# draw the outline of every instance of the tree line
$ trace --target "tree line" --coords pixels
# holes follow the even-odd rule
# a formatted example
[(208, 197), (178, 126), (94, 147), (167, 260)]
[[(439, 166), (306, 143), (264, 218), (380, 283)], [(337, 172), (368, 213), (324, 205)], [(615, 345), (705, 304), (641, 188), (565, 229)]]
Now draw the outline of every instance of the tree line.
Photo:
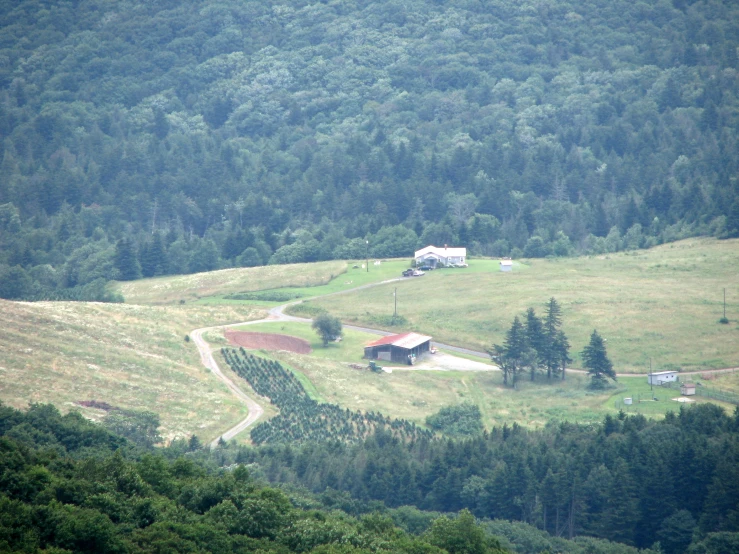
[(254, 479), (244, 464), (217, 469), (193, 452), (185, 452), (177, 445), (156, 452), (149, 447), (137, 447), (73, 412), (63, 416), (51, 405), (32, 405), (25, 413), (0, 405), (0, 548), (3, 552), (116, 554), (168, 552), (225, 554), (255, 552), (273, 553), (358, 554), (377, 552), (416, 554), (504, 554), (509, 551), (466, 510), (455, 517), (435, 515), (421, 534), (406, 533), (387, 513), (368, 513), (356, 518), (336, 509), (329, 510), (310, 497), (284, 492)]
[(737, 125), (739, 17), (734, 1), (683, 0), (652, 2), (559, 0), (537, 5), (490, 0), (449, 5), (429, 0), (333, 3), (224, 2), (155, 2), (133, 8), (114, 0), (46, 4), (25, 0), (0, 6), (0, 266), (0, 297), (49, 298), (69, 288), (71, 298), (111, 300), (95, 282), (264, 264), (364, 258), (368, 242), (372, 257), (406, 256), (421, 244), (461, 244), (477, 255), (541, 257), (635, 249), (694, 235), (739, 236)]
[(737, 489), (739, 485), (739, 409), (730, 416), (718, 405), (702, 404), (668, 413), (663, 421), (648, 420), (640, 415), (607, 415), (601, 425), (553, 424), (536, 431), (505, 425), (466, 440), (426, 440), (406, 444), (382, 432), (358, 444), (327, 443), (239, 449), (239, 460), (257, 464), (271, 480), (301, 484), (316, 492), (330, 488), (345, 491), (359, 502), (380, 501), (391, 507), (410, 505), (426, 510), (446, 512), (469, 509), (476, 517), (524, 522), (557, 537), (594, 536), (645, 549), (659, 543), (663, 553), (731, 552), (739, 542), (739, 507)]

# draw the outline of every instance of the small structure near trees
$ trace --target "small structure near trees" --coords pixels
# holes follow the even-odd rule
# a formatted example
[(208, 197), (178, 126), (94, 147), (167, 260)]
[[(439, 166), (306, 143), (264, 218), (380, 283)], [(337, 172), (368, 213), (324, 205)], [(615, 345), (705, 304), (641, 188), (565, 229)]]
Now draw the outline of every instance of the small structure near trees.
[(500, 263), (500, 270), (503, 272), (510, 272), (512, 269), (512, 260), (509, 258), (502, 258), (499, 263)]
[(694, 383), (682, 383), (680, 388), (681, 392), (681, 395), (686, 396), (691, 396), (696, 394), (696, 384)]
[(661, 372), (654, 372), (648, 374), (648, 384), (653, 385), (660, 385), (671, 382), (674, 382), (678, 380), (678, 371), (663, 371)]

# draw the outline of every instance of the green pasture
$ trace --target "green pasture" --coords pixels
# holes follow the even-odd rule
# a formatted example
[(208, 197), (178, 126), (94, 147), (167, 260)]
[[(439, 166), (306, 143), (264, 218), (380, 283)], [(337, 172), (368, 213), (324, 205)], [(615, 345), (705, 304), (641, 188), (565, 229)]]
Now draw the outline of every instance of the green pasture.
[[(405, 418), (423, 424), (426, 417), (446, 405), (471, 402), (480, 407), (486, 427), (515, 422), (530, 428), (539, 428), (551, 421), (570, 421), (582, 423), (598, 423), (607, 413), (616, 414), (620, 410), (630, 413), (640, 413), (648, 417), (662, 417), (668, 411), (679, 412), (680, 404), (670, 399), (680, 395), (675, 391), (654, 386), (654, 402), (645, 376), (622, 377), (607, 390), (594, 392), (588, 388), (589, 380), (584, 374), (568, 372), (564, 381), (557, 379), (548, 380), (541, 374), (532, 383), (526, 374), (519, 380), (515, 389), (503, 386), (501, 372), (441, 371), (409, 371), (399, 366), (390, 374), (357, 370), (349, 367), (349, 363), (367, 363), (361, 357), (364, 344), (375, 339), (375, 335), (345, 329), (344, 341), (324, 347), (308, 324), (295, 322), (272, 322), (241, 326), (238, 330), (285, 334), (309, 340), (314, 351), (309, 355), (260, 351), (255, 354), (280, 360), (292, 369), (311, 397), (319, 401), (335, 403), (353, 409), (378, 411), (391, 416)], [(622, 404), (625, 397), (634, 398), (630, 407)], [(735, 387), (739, 390), (739, 374), (735, 374)]]
[[(401, 277), (402, 271), (410, 266), (410, 259), (396, 259), (381, 262), (380, 266), (375, 266), (371, 259), (369, 271), (361, 266), (366, 262), (346, 262), (346, 271), (338, 276), (323, 284), (312, 286), (292, 286), (292, 285), (262, 289), (258, 292), (268, 298), (272, 294), (280, 295), (284, 294), (293, 297), (286, 300), (277, 301), (265, 300), (235, 300), (227, 298), (228, 294), (219, 294), (199, 298), (197, 302), (204, 304), (225, 304), (242, 303), (269, 306), (284, 304), (291, 301), (341, 293), (363, 286)], [(299, 264), (292, 266), (276, 266), (280, 267), (290, 267), (288, 271), (292, 273), (301, 271), (302, 267), (309, 267), (315, 264)]]
[[(594, 328), (606, 339), (609, 354), (618, 372), (647, 373), (651, 357), (653, 370), (679, 369), (684, 371), (737, 366), (739, 362), (739, 240), (719, 240), (700, 238), (663, 245), (652, 249), (591, 257), (523, 260), (509, 273), (500, 272), (496, 261), (471, 259), (469, 268), (436, 270), (423, 276), (311, 300), (290, 308), (291, 313), (309, 315), (322, 308), (347, 323), (404, 331), (412, 330), (433, 336), (436, 341), (482, 350), (494, 343), (501, 343), (515, 315), (523, 315), (527, 307), (533, 306), (541, 316), (546, 300), (554, 296), (563, 308), (564, 329), (570, 340), (575, 367), (581, 364), (579, 356)], [(386, 325), (394, 309), (393, 293), (397, 287), (398, 313), (406, 323), (396, 327)], [(723, 288), (727, 290), (727, 325), (717, 322), (723, 314)]]

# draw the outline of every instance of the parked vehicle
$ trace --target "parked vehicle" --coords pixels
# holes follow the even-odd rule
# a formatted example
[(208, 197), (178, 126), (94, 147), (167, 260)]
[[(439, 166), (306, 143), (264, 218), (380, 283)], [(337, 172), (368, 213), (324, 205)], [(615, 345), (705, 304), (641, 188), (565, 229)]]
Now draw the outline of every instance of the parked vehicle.
[(414, 270), (412, 269), (407, 269), (402, 272), (402, 276), (405, 277), (409, 277), (413, 276)]
[(422, 271), (418, 270), (414, 270), (412, 276), (416, 277), (425, 275), (426, 274)]
[(419, 268), (419, 269), (423, 271), (429, 271), (434, 269), (434, 266), (424, 265)]

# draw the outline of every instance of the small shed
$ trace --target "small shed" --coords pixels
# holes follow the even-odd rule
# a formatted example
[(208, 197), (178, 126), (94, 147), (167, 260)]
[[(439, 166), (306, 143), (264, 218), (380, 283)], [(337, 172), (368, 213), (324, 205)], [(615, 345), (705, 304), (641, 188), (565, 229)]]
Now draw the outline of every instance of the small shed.
[(694, 383), (682, 383), (680, 388), (682, 396), (691, 396), (696, 394), (696, 384)]
[(660, 385), (671, 382), (674, 382), (678, 380), (678, 371), (663, 371), (661, 372), (648, 373), (648, 384), (653, 385)]
[(376, 359), (408, 364), (413, 356), (417, 357), (430, 350), (431, 337), (411, 332), (406, 333), (386, 336), (379, 339), (366, 345), (364, 349), (364, 357), (368, 359)]
[(504, 272), (510, 272), (512, 269), (512, 260), (509, 258), (504, 258), (500, 260), (500, 270)]

